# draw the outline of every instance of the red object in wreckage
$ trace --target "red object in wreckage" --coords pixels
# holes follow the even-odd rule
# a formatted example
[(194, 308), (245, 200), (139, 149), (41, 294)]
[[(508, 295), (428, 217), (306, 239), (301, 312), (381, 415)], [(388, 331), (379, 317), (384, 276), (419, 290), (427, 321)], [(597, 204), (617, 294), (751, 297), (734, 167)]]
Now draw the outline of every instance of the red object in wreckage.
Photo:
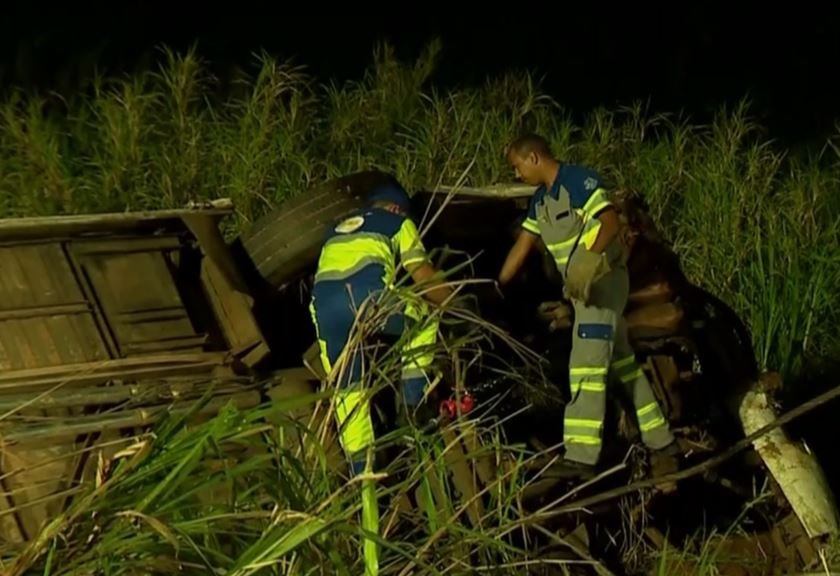
[(459, 413), (464, 414), (470, 412), (474, 407), (474, 398), (468, 394), (461, 397), (460, 408), (456, 399), (452, 399), (444, 400), (440, 405), (440, 412), (445, 414), (452, 418), (453, 418)]

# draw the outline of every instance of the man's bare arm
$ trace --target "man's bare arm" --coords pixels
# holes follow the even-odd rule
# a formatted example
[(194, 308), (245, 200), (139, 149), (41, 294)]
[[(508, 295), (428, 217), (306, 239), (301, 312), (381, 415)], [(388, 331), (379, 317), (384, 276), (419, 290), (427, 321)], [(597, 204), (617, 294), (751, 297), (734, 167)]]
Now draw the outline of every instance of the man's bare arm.
[(439, 276), (439, 271), (428, 262), (420, 264), (411, 265), (407, 267), (410, 274), (415, 283), (423, 285), (428, 284), (429, 288), (424, 286), (423, 296), (435, 304), (442, 304), (445, 300), (451, 296), (453, 292), (451, 288), (442, 284), (432, 287)]
[(498, 280), (499, 284), (504, 285), (511, 281), (521, 268), (536, 243), (538, 236), (526, 230), (522, 230), (510, 251), (501, 269)]
[(603, 253), (614, 237), (618, 234), (620, 227), (620, 222), (618, 214), (614, 207), (608, 207), (598, 215), (601, 225), (596, 239), (590, 250), (596, 253)]

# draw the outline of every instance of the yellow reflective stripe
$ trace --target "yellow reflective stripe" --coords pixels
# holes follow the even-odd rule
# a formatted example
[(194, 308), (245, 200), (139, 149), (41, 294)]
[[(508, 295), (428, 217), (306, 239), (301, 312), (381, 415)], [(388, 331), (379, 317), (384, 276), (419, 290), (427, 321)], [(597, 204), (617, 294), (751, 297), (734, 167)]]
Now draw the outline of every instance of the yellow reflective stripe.
[(601, 439), (597, 437), (583, 435), (571, 434), (564, 434), (564, 441), (567, 443), (572, 443), (596, 446), (601, 444)]
[(325, 374), (329, 375), (331, 373), (332, 369), (327, 349), (327, 344), (325, 340), (319, 338), (318, 342), (320, 354), (320, 358)]
[(607, 375), (608, 371), (607, 367), (574, 367), (570, 369), (570, 376), (591, 375)]
[(430, 311), (429, 307), (423, 299), (406, 299), (405, 304), (405, 310), (404, 312), (407, 317), (417, 321), (420, 321), (423, 317), (428, 315)]
[(388, 242), (380, 235), (367, 234), (349, 238), (343, 238), (340, 242), (331, 240), (323, 248), (318, 265), (318, 273), (346, 272), (354, 268), (362, 260), (376, 259), (388, 270), (393, 268), (393, 256)]
[(660, 416), (650, 422), (640, 425), (641, 432), (647, 432), (661, 426), (665, 425), (665, 421), (663, 417)]
[(344, 246), (357, 243), (361, 241), (374, 241), (385, 245), (388, 250), (390, 246), (390, 240), (386, 235), (374, 232), (357, 232), (355, 233), (344, 234), (331, 237), (325, 244), (325, 247)]
[(597, 204), (590, 210), (586, 212), (588, 218), (593, 218), (596, 213), (612, 205), (609, 201), (604, 201)]
[(591, 227), (586, 231), (584, 233), (581, 238), (581, 243), (588, 249), (590, 249), (597, 239), (601, 226), (600, 220), (594, 220), (595, 225)]
[(351, 455), (364, 449), (373, 443), (374, 435), (368, 400), (364, 399), (362, 391), (354, 390), (352, 391), (339, 391), (335, 408), (340, 430), (340, 436), (341, 442), (346, 452)]
[(573, 395), (574, 394), (581, 390), (585, 391), (594, 392), (606, 392), (606, 384), (597, 382), (583, 382), (581, 383), (570, 383), (570, 390)]
[(578, 239), (577, 235), (573, 236), (573, 237), (558, 243), (547, 245), (547, 248), (553, 257), (558, 267), (562, 267), (568, 262), (574, 247)]
[(575, 367), (570, 369), (570, 389), (572, 394), (576, 394), (579, 390), (602, 393), (606, 391), (606, 379), (608, 372), (607, 367)]
[(434, 352), (422, 353), (412, 350), (406, 350), (403, 354), (402, 361), (409, 369), (418, 370), (424, 373), (426, 369), (430, 368), (434, 362)]
[(594, 429), (598, 430), (601, 429), (603, 423), (602, 420), (592, 419), (575, 419), (569, 418), (564, 420), (564, 426), (584, 428)]
[(367, 256), (359, 259), (351, 266), (342, 270), (319, 270), (315, 276), (315, 282), (343, 280), (354, 275), (368, 266), (373, 265), (384, 265), (378, 256)]
[(332, 369), (327, 350), (327, 342), (321, 338), (317, 318), (314, 301), (310, 301), (309, 307), (309, 311), (315, 328), (318, 346), (319, 346), (320, 358), (323, 370), (326, 374), (330, 373)]
[(571, 238), (558, 243), (551, 244), (547, 244), (547, 247), (552, 253), (561, 251), (562, 250), (574, 246), (577, 236), (574, 236)]
[(539, 227), (537, 221), (529, 218), (524, 220), (521, 226), (524, 229), (532, 233), (539, 235)]
[(614, 362), (611, 365), (612, 369), (619, 370), (628, 366), (632, 365), (636, 360), (635, 355), (631, 355), (624, 358)]
[(603, 188), (597, 188), (592, 194), (584, 205), (583, 208), (583, 212), (588, 215), (594, 214), (599, 210), (610, 204), (607, 195), (607, 191)]
[(658, 410), (658, 405), (655, 401), (648, 404), (637, 410), (637, 415), (640, 419), (649, 414)]
[[(420, 369), (428, 368), (433, 364), (438, 333), (439, 321), (438, 317), (425, 318), (423, 324), (416, 325), (409, 334), (409, 339), (401, 351), (403, 366)], [(406, 315), (418, 319), (426, 310), (418, 310), (410, 305)]]
[(417, 263), (421, 263), (429, 261), (427, 254), (424, 250), (417, 249), (413, 249), (406, 252), (402, 254), (401, 259), (401, 264), (406, 267)]
[(635, 370), (627, 374), (623, 375), (620, 379), (622, 383), (628, 383), (638, 378), (641, 378), (645, 375), (641, 367), (640, 367)]
[(406, 218), (394, 238), (397, 249), (399, 250), (401, 263), (405, 266), (415, 263), (422, 262), (428, 260), (425, 247), (423, 244), (416, 226), (411, 219)]
[(421, 368), (404, 367), (401, 371), (401, 379), (404, 380), (426, 378), (426, 372)]

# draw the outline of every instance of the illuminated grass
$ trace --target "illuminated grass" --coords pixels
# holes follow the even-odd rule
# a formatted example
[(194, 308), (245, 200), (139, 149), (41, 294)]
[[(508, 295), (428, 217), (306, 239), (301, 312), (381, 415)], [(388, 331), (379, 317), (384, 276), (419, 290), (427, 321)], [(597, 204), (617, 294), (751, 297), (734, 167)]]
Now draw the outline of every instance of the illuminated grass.
[(646, 114), (640, 105), (616, 111), (597, 110), (578, 126), (526, 75), (508, 75), (490, 80), (483, 86), (442, 93), (426, 87), (441, 46), (433, 43), (415, 64), (399, 63), (387, 47), (378, 50), (368, 74), (355, 84), (319, 86), (298, 69), (261, 55), (259, 72), (222, 92), (194, 53), (169, 54), (162, 68), (139, 76), (97, 80), (87, 94), (68, 100), (20, 93), (0, 104), (0, 214), (9, 216), (181, 206), (191, 199), (229, 196), (239, 209), (233, 228), (243, 228), (267, 210), (325, 178), (375, 166), (394, 172), (411, 188), (453, 181), (468, 167), (467, 184), (499, 182), (512, 178), (501, 154), (506, 141), (521, 128), (530, 128), (547, 134), (561, 159), (588, 163), (600, 169), (614, 186), (634, 189), (646, 196), (657, 223), (675, 246), (691, 279), (730, 303), (749, 324), (760, 364), (796, 377), (805, 361), (833, 357), (839, 349), (835, 326), (840, 318), (840, 240), (837, 147), (829, 142), (820, 158), (791, 158), (768, 142), (744, 106), (721, 111), (711, 126), (699, 126), (677, 117)]

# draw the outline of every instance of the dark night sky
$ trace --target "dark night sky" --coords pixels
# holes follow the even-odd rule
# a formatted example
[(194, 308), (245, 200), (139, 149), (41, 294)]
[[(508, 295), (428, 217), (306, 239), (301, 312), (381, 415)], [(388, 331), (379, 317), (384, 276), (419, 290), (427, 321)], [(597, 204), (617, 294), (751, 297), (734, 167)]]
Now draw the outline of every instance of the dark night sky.
[[(99, 6), (80, 7), (70, 2), (48, 10), (34, 1), (4, 10), (0, 30), (0, 90), (13, 85), (52, 87), (65, 91), (90, 72), (93, 62), (115, 71), (129, 70), (155, 56), (154, 47), (165, 44), (180, 50), (197, 41), (200, 54), (220, 67), (249, 64), (253, 52), (263, 48), (280, 58), (293, 57), (322, 79), (357, 77), (370, 62), (374, 42), (389, 38), (402, 57), (413, 58), (430, 37), (439, 36), (443, 42), (443, 59), (435, 81), (443, 85), (477, 82), (508, 69), (527, 68), (545, 77), (545, 87), (566, 106), (581, 113), (595, 106), (650, 99), (654, 111), (683, 109), (695, 115), (750, 94), (757, 112), (776, 136), (792, 140), (828, 136), (840, 114), (838, 19), (830, 9), (798, 9), (799, 4), (786, 3), (773, 12), (765, 2), (759, 12), (714, 9), (710, 3), (694, 3), (693, 8), (638, 8), (638, 4), (586, 3), (582, 4), (506, 2), (493, 11), (485, 2), (453, 17), (452, 4), (389, 3), (382, 9), (347, 7), (327, 10), (324, 3), (308, 2), (293, 6), (277, 3), (226, 2), (210, 9), (209, 1), (176, 9), (170, 4), (121, 0)], [(407, 11), (401, 19), (396, 11)]]

